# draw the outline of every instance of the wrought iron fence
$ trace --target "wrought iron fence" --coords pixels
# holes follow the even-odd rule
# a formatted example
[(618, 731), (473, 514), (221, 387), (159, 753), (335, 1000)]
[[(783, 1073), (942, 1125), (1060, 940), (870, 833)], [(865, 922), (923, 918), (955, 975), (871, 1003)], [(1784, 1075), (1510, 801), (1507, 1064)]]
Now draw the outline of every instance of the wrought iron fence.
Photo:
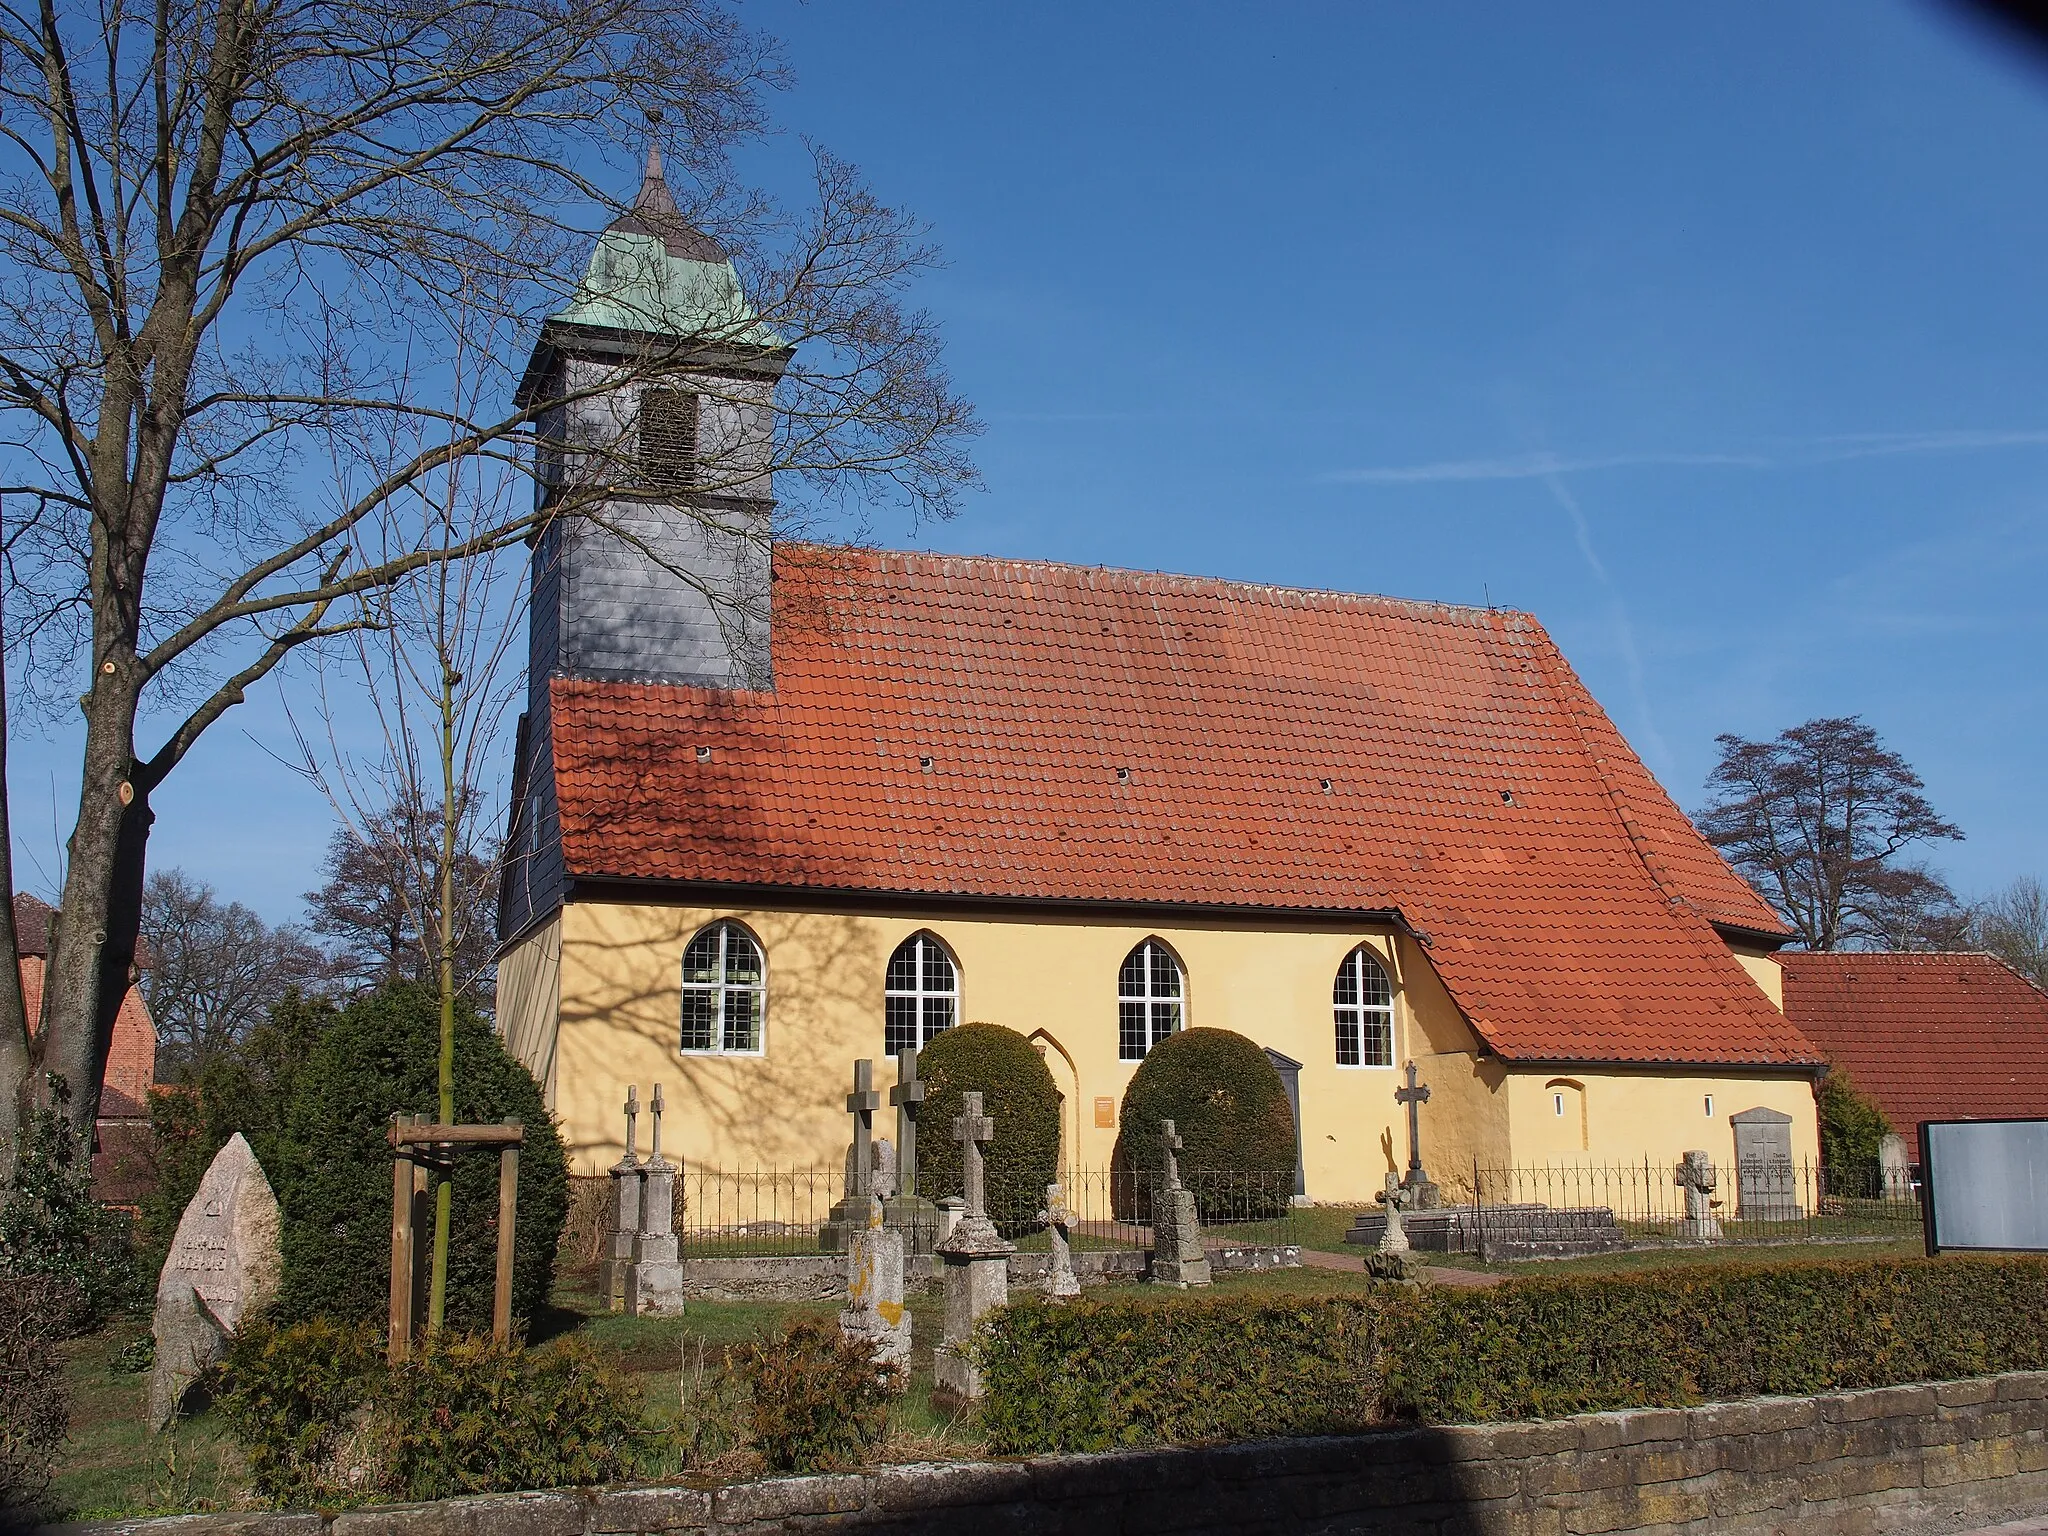
[(1688, 1206), (1688, 1191), (1673, 1165), (1646, 1161), (1639, 1164), (1565, 1164), (1472, 1170), (1471, 1179), (1481, 1210), (1529, 1208), (1576, 1212), (1608, 1210), (1632, 1244), (1653, 1244), (1715, 1240), (1742, 1243), (1855, 1241), (1912, 1238), (1920, 1231), (1921, 1211), (1918, 1187), (1906, 1174), (1874, 1168), (1835, 1169), (1813, 1162), (1766, 1159), (1708, 1167), (1711, 1189), (1698, 1191)]
[[(681, 1168), (675, 1181), (673, 1221), (685, 1257), (767, 1257), (817, 1254), (828, 1247), (822, 1234), (846, 1192), (844, 1168), (813, 1166), (727, 1170), (692, 1165)], [(1205, 1239), (1215, 1246), (1298, 1246), (1304, 1239), (1304, 1213), (1290, 1205), (1292, 1175), (1224, 1173), (1190, 1168), (1182, 1184), (1193, 1192)], [(1096, 1169), (1067, 1171), (1060, 1180), (1075, 1250), (1148, 1250), (1152, 1245), (1151, 1211), (1160, 1178), (1157, 1174)], [(1025, 1252), (1048, 1248), (1045, 1185), (1034, 1180), (1007, 1178), (992, 1171), (984, 1182), (987, 1215), (1003, 1235)], [(563, 1249), (575, 1262), (594, 1263), (602, 1254), (615, 1196), (612, 1178), (580, 1176), (571, 1180), (571, 1209)], [(909, 1229), (915, 1248), (927, 1251), (936, 1235), (937, 1209), (929, 1200), (897, 1206), (890, 1220)]]

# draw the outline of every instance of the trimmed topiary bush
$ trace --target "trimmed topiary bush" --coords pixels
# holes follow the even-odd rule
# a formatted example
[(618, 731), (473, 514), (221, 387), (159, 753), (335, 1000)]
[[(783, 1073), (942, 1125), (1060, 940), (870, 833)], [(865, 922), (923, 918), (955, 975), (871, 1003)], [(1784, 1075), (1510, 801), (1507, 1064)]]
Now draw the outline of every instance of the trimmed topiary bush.
[(1261, 1048), (1242, 1035), (1213, 1027), (1178, 1031), (1151, 1048), (1125, 1091), (1113, 1167), (1135, 1175), (1135, 1202), (1142, 1212), (1152, 1182), (1163, 1170), (1162, 1120), (1172, 1119), (1185, 1146), (1177, 1156), (1184, 1181), (1196, 1192), (1205, 1219), (1257, 1219), (1277, 1214), (1289, 1204), (1297, 1153), (1293, 1117), (1279, 1073)]
[(981, 1091), (985, 1113), (995, 1121), (995, 1137), (984, 1149), (990, 1216), (1007, 1237), (1035, 1230), (1035, 1214), (1042, 1204), (1044, 1187), (1057, 1178), (1062, 1097), (1037, 1049), (1020, 1033), (1000, 1025), (977, 1021), (942, 1032), (918, 1054), (918, 1072), (929, 1088), (919, 1121), (919, 1194), (931, 1198), (962, 1194), (961, 1149), (952, 1134), (965, 1091)]
[[(406, 982), (356, 999), (324, 1032), (299, 1073), (281, 1144), (277, 1184), (282, 1216), (283, 1275), (276, 1312), (285, 1322), (323, 1316), (339, 1322), (378, 1321), (387, 1312), (392, 1184), (388, 1126), (394, 1111), (434, 1114), (440, 1002), (432, 988)], [(535, 1081), (473, 1009), (457, 1002), (454, 1101), (460, 1123), (490, 1123), (516, 1116), (527, 1128), (521, 1155), (513, 1305), (516, 1316), (530, 1319), (546, 1302), (567, 1205), (567, 1165), (563, 1146)], [(489, 1331), (495, 1274), (498, 1160), (493, 1153), (471, 1151), (457, 1155), (448, 1275), (447, 1326), (452, 1330)]]

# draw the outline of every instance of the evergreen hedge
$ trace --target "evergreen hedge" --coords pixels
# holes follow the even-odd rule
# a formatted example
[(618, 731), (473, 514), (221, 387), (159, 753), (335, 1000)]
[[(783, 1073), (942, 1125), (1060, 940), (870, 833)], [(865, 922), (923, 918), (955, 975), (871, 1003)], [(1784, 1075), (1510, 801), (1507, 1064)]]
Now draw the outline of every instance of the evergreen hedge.
[(1881, 1108), (1858, 1088), (1843, 1068), (1833, 1065), (1818, 1084), (1817, 1105), (1821, 1158), (1828, 1175), (1829, 1193), (1867, 1196), (1879, 1194), (1882, 1139), (1894, 1130)]
[(990, 1315), (976, 1344), (987, 1392), (980, 1425), (996, 1455), (1097, 1451), (1126, 1446), (1349, 1432), (1392, 1421), (1479, 1422), (1864, 1388), (2048, 1367), (2048, 1260), (1944, 1257), (1930, 1260), (1717, 1267), (1710, 1271), (1517, 1280), (1489, 1290), (1384, 1287), (1343, 1296), (1272, 1298), (1118, 1298), (1058, 1305), (1026, 1300)]
[[(1258, 1044), (1234, 1032), (1210, 1027), (1178, 1031), (1151, 1048), (1125, 1090), (1112, 1166), (1136, 1174), (1135, 1202), (1142, 1217), (1152, 1180), (1163, 1171), (1162, 1121), (1172, 1119), (1184, 1145), (1177, 1158), (1183, 1179), (1196, 1192), (1206, 1219), (1259, 1219), (1278, 1214), (1288, 1206), (1297, 1154), (1293, 1115), (1277, 1069)], [(1225, 1199), (1239, 1208), (1228, 1211), (1210, 1208)]]
[[(299, 1072), (279, 1148), (277, 1191), (281, 1207), (283, 1272), (276, 1312), (286, 1322), (322, 1317), (342, 1323), (379, 1320), (387, 1314), (392, 1176), (387, 1131), (394, 1111), (435, 1115), (440, 1004), (433, 988), (406, 982), (358, 998), (327, 1026)], [(535, 1079), (504, 1048), (487, 1022), (465, 1003), (457, 1001), (455, 1052), (455, 1106), (458, 1123), (493, 1123), (516, 1116), (527, 1128), (520, 1161), (513, 1299), (514, 1314), (529, 1319), (546, 1303), (567, 1205), (567, 1161)], [(456, 1156), (448, 1277), (447, 1326), (452, 1330), (489, 1331), (495, 1276), (498, 1164), (496, 1153), (467, 1151)]]
[(986, 1182), (991, 1215), (1005, 1235), (1013, 1237), (1033, 1229), (1045, 1186), (1057, 1178), (1062, 1096), (1037, 1049), (1019, 1032), (994, 1023), (974, 1022), (942, 1032), (918, 1053), (918, 1074), (929, 1085), (918, 1124), (919, 1194), (933, 1199), (962, 1193), (961, 1147), (952, 1136), (965, 1091), (981, 1091), (985, 1113), (995, 1122), (995, 1137), (984, 1148)]

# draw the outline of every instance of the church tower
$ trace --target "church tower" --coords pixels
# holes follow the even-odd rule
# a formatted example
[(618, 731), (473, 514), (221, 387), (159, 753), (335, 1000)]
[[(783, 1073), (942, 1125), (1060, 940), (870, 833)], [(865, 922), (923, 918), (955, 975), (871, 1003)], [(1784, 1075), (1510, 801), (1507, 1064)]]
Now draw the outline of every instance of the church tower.
[(683, 219), (653, 149), (634, 205), (604, 229), (571, 301), (546, 321), (515, 398), (522, 405), (558, 400), (536, 422), (536, 496), (539, 509), (557, 508), (532, 543), (527, 709), (520, 722), (510, 846), (501, 894), (500, 937), (511, 937), (561, 900), (561, 872), (550, 747), (549, 682), (560, 677), (751, 690), (771, 687), (770, 628), (775, 389), (793, 352), (753, 309), (725, 250)]

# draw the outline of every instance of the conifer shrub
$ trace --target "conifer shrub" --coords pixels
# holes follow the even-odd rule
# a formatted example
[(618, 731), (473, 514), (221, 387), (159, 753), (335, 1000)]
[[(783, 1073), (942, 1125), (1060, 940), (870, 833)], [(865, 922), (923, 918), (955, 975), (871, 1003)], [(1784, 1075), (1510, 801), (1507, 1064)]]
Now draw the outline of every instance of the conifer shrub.
[(886, 1439), (890, 1406), (904, 1385), (902, 1367), (878, 1357), (869, 1342), (844, 1335), (836, 1326), (816, 1318), (801, 1318), (774, 1338), (740, 1346), (731, 1356), (733, 1368), (750, 1393), (749, 1430), (753, 1444), (771, 1470), (801, 1472), (839, 1470), (859, 1466), (880, 1449)]
[(242, 1449), (257, 1492), (271, 1503), (292, 1506), (384, 1498), (429, 1500), (471, 1493), (588, 1485), (615, 1480), (637, 1467), (655, 1437), (643, 1421), (640, 1391), (620, 1369), (577, 1340), (561, 1340), (533, 1350), (484, 1335), (443, 1334), (397, 1366), (386, 1366), (374, 1329), (316, 1319), (283, 1327), (260, 1324), (238, 1336), (218, 1374), (215, 1400)]
[(340, 1325), (318, 1317), (283, 1328), (261, 1318), (239, 1330), (215, 1378), (213, 1402), (241, 1446), (256, 1492), (274, 1504), (302, 1507), (342, 1496), (351, 1491), (346, 1470), (336, 1465), (342, 1442), (383, 1372), (378, 1338), (368, 1324)]
[[(388, 1307), (392, 1163), (387, 1131), (394, 1111), (433, 1115), (437, 1104), (439, 998), (431, 987), (404, 982), (358, 998), (327, 1026), (298, 1075), (280, 1146), (276, 1183), (282, 1216), (282, 1276), (276, 1315), (288, 1323), (321, 1315), (342, 1323), (380, 1320)], [(530, 1319), (546, 1303), (567, 1206), (567, 1158), (537, 1084), (472, 1007), (457, 1001), (455, 1052), (455, 1108), (459, 1123), (496, 1123), (511, 1115), (523, 1121), (513, 1292), (514, 1315)], [(446, 1316), (451, 1331), (487, 1331), (491, 1323), (497, 1234), (498, 1158), (494, 1152), (468, 1150), (456, 1154)]]
[(1830, 1194), (1869, 1197), (1878, 1193), (1882, 1139), (1894, 1129), (1880, 1107), (1857, 1087), (1843, 1068), (1831, 1067), (1818, 1086), (1817, 1101), (1821, 1155)]
[(1760, 1265), (1622, 1275), (1529, 1278), (1482, 1290), (1386, 1287), (1337, 1296), (1084, 1299), (1061, 1307), (1027, 1299), (990, 1315), (975, 1344), (986, 1389), (980, 1426), (995, 1454), (1095, 1451), (1127, 1446), (1347, 1432), (1383, 1422), (1483, 1422), (1868, 1388), (2048, 1367), (2048, 1260), (1944, 1257), (1939, 1259)]
[(1148, 1051), (1124, 1093), (1114, 1169), (1135, 1178), (1118, 1179), (1119, 1206), (1134, 1206), (1143, 1220), (1152, 1186), (1163, 1170), (1162, 1122), (1171, 1118), (1184, 1147), (1176, 1156), (1184, 1182), (1195, 1191), (1205, 1222), (1262, 1219), (1282, 1213), (1290, 1201), (1297, 1154), (1293, 1116), (1280, 1075), (1260, 1046), (1233, 1031), (1197, 1027), (1172, 1034)]
[(928, 1087), (918, 1126), (919, 1194), (931, 1198), (962, 1194), (962, 1151), (952, 1132), (966, 1091), (982, 1092), (984, 1113), (995, 1122), (994, 1139), (984, 1147), (986, 1185), (991, 1217), (1006, 1236), (1015, 1237), (1034, 1229), (1045, 1186), (1057, 1178), (1062, 1096), (1037, 1049), (1019, 1032), (994, 1023), (974, 1022), (942, 1032), (918, 1053), (918, 1072)]
[(386, 1373), (375, 1402), (367, 1437), (383, 1486), (403, 1498), (420, 1501), (471, 1493), (593, 1485), (617, 1480), (635, 1467), (652, 1436), (642, 1417), (640, 1388), (619, 1368), (581, 1341), (565, 1338), (531, 1350), (484, 1336), (444, 1336)]

